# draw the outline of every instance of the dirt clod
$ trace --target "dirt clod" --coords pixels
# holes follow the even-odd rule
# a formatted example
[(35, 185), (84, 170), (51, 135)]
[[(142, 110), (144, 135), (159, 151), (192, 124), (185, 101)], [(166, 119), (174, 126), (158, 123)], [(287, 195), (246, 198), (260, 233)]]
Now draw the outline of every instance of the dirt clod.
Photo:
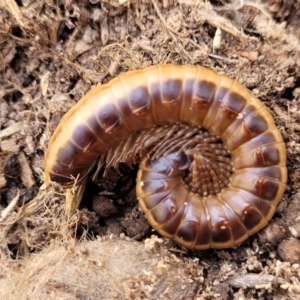
[(282, 220), (272, 220), (263, 230), (259, 232), (258, 237), (259, 235), (259, 240), (262, 245), (269, 244), (275, 244), (280, 242), (286, 235), (286, 229)]
[(98, 215), (101, 217), (106, 217), (110, 215), (116, 214), (118, 210), (116, 206), (111, 199), (101, 195), (93, 197), (92, 204), (92, 208), (96, 213)]
[(297, 239), (293, 237), (291, 237), (291, 238), (283, 240), (278, 246), (278, 253), (283, 260), (292, 263), (298, 263), (300, 260), (300, 241)]

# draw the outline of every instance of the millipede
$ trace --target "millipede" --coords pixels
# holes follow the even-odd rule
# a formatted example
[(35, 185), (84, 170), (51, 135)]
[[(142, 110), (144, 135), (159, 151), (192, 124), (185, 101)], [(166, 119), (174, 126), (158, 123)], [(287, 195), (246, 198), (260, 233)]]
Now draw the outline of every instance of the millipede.
[[(273, 215), (286, 187), (287, 176), (285, 144), (268, 108), (245, 87), (236, 81), (204, 67), (188, 65), (180, 66), (168, 64), (160, 64), (143, 69), (123, 73), (108, 82), (91, 90), (73, 107), (63, 116), (50, 141), (45, 159), (45, 181), (48, 185), (52, 180), (67, 187), (84, 182), (101, 155), (109, 156), (104, 163), (107, 167), (115, 164), (110, 162), (118, 159), (117, 144), (125, 156), (131, 151), (131, 157), (142, 153), (137, 177), (136, 192), (139, 204), (152, 227), (162, 235), (187, 248), (195, 249), (226, 248), (237, 246), (266, 225)], [(126, 141), (138, 141), (133, 147), (131, 142)], [(139, 138), (137, 134), (142, 134), (145, 138)]]

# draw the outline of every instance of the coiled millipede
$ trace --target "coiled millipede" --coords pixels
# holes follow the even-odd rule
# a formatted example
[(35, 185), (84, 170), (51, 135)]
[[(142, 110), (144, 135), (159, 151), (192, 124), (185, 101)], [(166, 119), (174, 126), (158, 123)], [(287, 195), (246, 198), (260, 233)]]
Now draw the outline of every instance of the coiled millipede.
[[(45, 182), (55, 181), (67, 186), (81, 182), (88, 174), (100, 155), (106, 154), (112, 146), (126, 139), (132, 140), (132, 136), (137, 132), (143, 132), (149, 137), (157, 130), (162, 133), (152, 148), (145, 150), (146, 154), (141, 162), (137, 178), (136, 191), (140, 206), (154, 229), (164, 236), (173, 239), (179, 244), (189, 248), (199, 249), (232, 247), (239, 244), (266, 225), (272, 216), (285, 190), (287, 177), (285, 144), (266, 106), (247, 89), (236, 81), (199, 66), (156, 65), (142, 70), (128, 72), (120, 75), (109, 82), (90, 90), (62, 119), (50, 141), (45, 163)], [(172, 134), (168, 134), (166, 123), (170, 126)], [(121, 148), (127, 150), (126, 142)], [(147, 144), (147, 137), (142, 143)]]

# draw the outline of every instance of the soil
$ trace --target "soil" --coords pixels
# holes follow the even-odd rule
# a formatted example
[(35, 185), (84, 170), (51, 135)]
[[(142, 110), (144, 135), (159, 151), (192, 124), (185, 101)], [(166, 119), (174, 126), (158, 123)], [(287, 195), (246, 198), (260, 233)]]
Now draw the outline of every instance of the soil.
[[(0, 294), (2, 299), (240, 299), (300, 299), (300, 54), (300, 3), (296, 0), (243, 1), (159, 0), (95, 0), (73, 1), (0, 0), (0, 271)], [(287, 154), (288, 182), (286, 191), (271, 222), (262, 230), (234, 249), (197, 251), (184, 249), (153, 232), (138, 207), (135, 192), (135, 178), (138, 166), (121, 168), (123, 176), (112, 173), (108, 177), (99, 179), (96, 183), (89, 180), (79, 208), (74, 214), (65, 214), (65, 190), (59, 186), (46, 187), (43, 183), (44, 156), (50, 137), (63, 115), (91, 88), (107, 82), (122, 72), (139, 69), (160, 63), (189, 64), (205, 66), (239, 81), (261, 99), (270, 110), (286, 144)]]

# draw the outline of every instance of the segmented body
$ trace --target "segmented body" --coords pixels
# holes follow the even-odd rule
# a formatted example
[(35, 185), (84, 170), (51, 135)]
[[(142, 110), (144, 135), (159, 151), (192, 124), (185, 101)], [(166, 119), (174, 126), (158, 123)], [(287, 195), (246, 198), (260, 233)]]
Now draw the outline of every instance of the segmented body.
[[(173, 124), (180, 123), (207, 129), (210, 134), (220, 138), (231, 157), (231, 171), (226, 186), (219, 184), (222, 180), (216, 169), (217, 163), (205, 154), (198, 153), (195, 148), (170, 153), (160, 158), (146, 158), (142, 160), (137, 179), (137, 196), (141, 207), (154, 229), (185, 247), (198, 249), (234, 247), (266, 225), (272, 216), (285, 190), (287, 177), (285, 145), (269, 111), (263, 103), (252, 95), (250, 91), (236, 81), (199, 66), (156, 65), (145, 69), (122, 74), (105, 84), (97, 87), (88, 92), (62, 119), (50, 141), (45, 163), (45, 182), (55, 181), (65, 185), (72, 185), (76, 179), (78, 184), (89, 172), (99, 155), (108, 151), (111, 145), (130, 136), (134, 132), (146, 129), (158, 124)], [(199, 177), (202, 169), (208, 170), (212, 165), (211, 181), (208, 185), (213, 186), (208, 193), (191, 191), (183, 177), (187, 176), (187, 167), (192, 161), (196, 162), (194, 181)], [(221, 190), (213, 188), (218, 184)], [(195, 190), (204, 190), (198, 186)]]

